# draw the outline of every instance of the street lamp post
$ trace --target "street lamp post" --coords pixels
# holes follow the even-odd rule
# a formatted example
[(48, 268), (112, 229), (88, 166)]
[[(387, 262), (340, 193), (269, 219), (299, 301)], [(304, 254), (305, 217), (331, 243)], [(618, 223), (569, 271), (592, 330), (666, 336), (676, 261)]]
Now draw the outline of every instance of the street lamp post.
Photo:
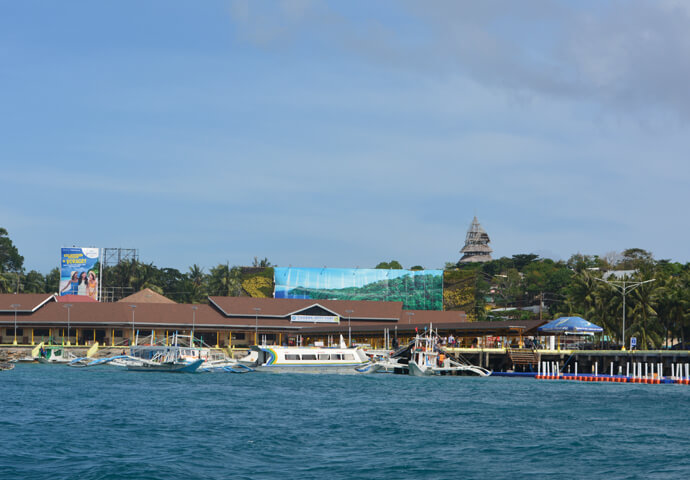
[[(66, 308), (68, 313), (67, 324), (67, 346), (71, 345), (70, 340), (70, 310), (72, 306), (72, 304), (66, 304), (65, 303), (64, 308)], [(64, 342), (64, 335), (63, 337), (63, 344)]]
[(348, 346), (351, 346), (351, 315), (353, 312), (353, 310), (346, 310), (346, 312), (348, 315)]
[(622, 329), (622, 349), (625, 350), (626, 311), (626, 295), (627, 293), (644, 284), (656, 281), (652, 279), (640, 282), (633, 282), (625, 280), (619, 281), (611, 281), (593, 277), (594, 279), (608, 284), (617, 289), (621, 292), (623, 298)]
[(258, 307), (254, 307), (253, 309), (255, 312), (255, 345), (258, 345), (258, 314), (261, 310), (262, 309)]
[(11, 306), (14, 310), (14, 339), (13, 344), (17, 346), (17, 309), (22, 306), (19, 304), (12, 304)]
[(196, 311), (198, 308), (198, 306), (194, 305), (196, 306), (192, 306), (193, 314), (193, 318), (191, 334), (190, 340), (191, 344), (191, 346), (194, 346), (194, 342), (195, 318)]
[(134, 344), (133, 343), (135, 340), (135, 310), (137, 306), (135, 305), (129, 305), (132, 310), (132, 336), (130, 344)]

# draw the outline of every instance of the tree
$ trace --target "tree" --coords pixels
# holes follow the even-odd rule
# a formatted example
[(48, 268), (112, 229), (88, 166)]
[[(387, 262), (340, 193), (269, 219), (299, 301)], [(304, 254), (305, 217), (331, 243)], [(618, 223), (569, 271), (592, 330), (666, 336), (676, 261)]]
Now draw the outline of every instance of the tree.
[(242, 292), (241, 275), (241, 270), (238, 266), (230, 268), (228, 263), (220, 264), (215, 267), (211, 268), (208, 283), (208, 291), (209, 295), (228, 296), (241, 296)]
[(629, 335), (626, 331), (626, 338), (633, 336), (638, 337), (638, 347), (644, 349), (660, 347), (663, 339), (663, 326), (658, 320), (655, 308), (659, 294), (659, 289), (655, 282), (642, 284), (630, 292), (628, 296), (630, 307), (626, 316), (629, 321)]
[(45, 280), (45, 288), (44, 293), (53, 293), (57, 292), (59, 288), (60, 276), (60, 268), (55, 267), (46, 275)]
[(253, 260), (252, 266), (254, 267), (267, 268), (272, 266), (270, 261), (265, 257), (264, 258), (260, 260), (255, 256)]
[(46, 283), (45, 278), (39, 271), (32, 270), (23, 276), (21, 286), (21, 292), (26, 293), (44, 293), (46, 290)]
[(403, 269), (402, 265), (396, 260), (392, 260), (389, 262), (381, 262), (377, 265), (376, 265), (375, 269)]
[(23, 270), (24, 257), (20, 255), (17, 249), (9, 237), (6, 229), (0, 227), (0, 273), (21, 273)]
[(514, 268), (521, 272), (525, 269), (524, 268), (539, 258), (539, 256), (535, 254), (518, 254), (512, 256), (513, 264)]
[(622, 254), (622, 258), (617, 266), (624, 270), (637, 270), (642, 268), (651, 266), (654, 262), (652, 253), (639, 248), (631, 248), (623, 251)]

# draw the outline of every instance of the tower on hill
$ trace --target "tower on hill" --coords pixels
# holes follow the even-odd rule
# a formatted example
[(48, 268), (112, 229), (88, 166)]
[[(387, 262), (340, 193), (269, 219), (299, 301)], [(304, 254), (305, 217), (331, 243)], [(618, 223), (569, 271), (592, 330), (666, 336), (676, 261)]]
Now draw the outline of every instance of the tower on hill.
[(464, 246), (460, 251), (463, 255), (460, 260), (460, 263), (477, 262), (484, 262), (492, 260), (491, 256), (492, 250), (489, 246), (490, 240), (489, 236), (480, 224), (475, 216), (467, 232), (465, 244)]

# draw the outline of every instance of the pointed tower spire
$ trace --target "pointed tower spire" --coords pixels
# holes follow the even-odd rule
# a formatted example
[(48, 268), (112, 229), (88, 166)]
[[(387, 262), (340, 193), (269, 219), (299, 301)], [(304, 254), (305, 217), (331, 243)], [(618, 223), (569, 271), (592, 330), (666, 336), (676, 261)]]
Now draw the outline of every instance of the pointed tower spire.
[(490, 238), (478, 221), (477, 217), (475, 216), (467, 232), (465, 244), (463, 248), (460, 251), (463, 255), (459, 262), (465, 263), (470, 262), (484, 262), (492, 260), (491, 256), (492, 250), (489, 246)]

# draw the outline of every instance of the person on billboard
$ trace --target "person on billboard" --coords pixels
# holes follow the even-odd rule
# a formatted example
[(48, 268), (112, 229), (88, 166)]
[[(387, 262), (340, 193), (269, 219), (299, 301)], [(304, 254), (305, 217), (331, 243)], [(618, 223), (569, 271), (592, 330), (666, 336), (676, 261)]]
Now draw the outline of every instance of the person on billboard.
[(77, 271), (72, 271), (70, 279), (60, 292), (62, 295), (65, 291), (69, 290), (66, 294), (76, 294), (78, 286), (79, 278)]
[(88, 282), (87, 278), (87, 274), (85, 271), (80, 274), (78, 282), (77, 290), (77, 294), (85, 296), (87, 293), (87, 286)]
[(88, 296), (92, 298), (97, 300), (98, 292), (98, 282), (97, 277), (94, 271), (90, 270), (87, 275), (88, 282), (86, 291)]

